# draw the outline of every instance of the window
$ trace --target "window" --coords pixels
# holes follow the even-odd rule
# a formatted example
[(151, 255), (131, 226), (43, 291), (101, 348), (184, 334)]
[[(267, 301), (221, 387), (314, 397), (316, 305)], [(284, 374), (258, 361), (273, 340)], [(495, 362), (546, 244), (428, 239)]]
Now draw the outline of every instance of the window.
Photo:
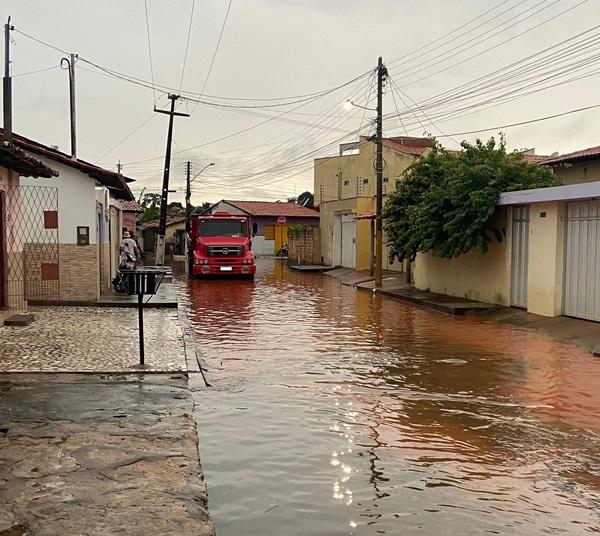
[(389, 179), (387, 178), (389, 177), (383, 177), (383, 183), (387, 183)]
[(213, 219), (215, 220), (200, 220), (199, 225), (199, 236), (211, 237), (212, 236), (234, 236), (239, 237), (246, 236), (246, 220)]
[(349, 180), (344, 180), (344, 186), (348, 186), (349, 184)]
[(368, 184), (368, 180), (367, 178), (363, 178), (363, 184)]

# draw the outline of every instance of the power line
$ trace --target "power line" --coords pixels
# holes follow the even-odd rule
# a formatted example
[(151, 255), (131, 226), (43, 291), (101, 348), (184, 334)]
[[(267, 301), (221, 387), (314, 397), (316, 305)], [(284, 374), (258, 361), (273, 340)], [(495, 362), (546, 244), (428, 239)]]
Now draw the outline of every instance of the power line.
[(188, 29), (186, 44), (184, 56), (182, 69), (179, 87), (180, 92), (183, 83), (186, 64), (188, 52), (190, 41), (194, 10), (195, 6), (195, 0), (192, 0), (192, 4)]
[(493, 131), (540, 122), (581, 112), (593, 109), (600, 108), (600, 104), (592, 105), (563, 112), (529, 120), (493, 127), (463, 132), (453, 133), (449, 135), (445, 135), (440, 137), (460, 136), (484, 132)]
[(154, 79), (153, 64), (150, 35), (149, 18), (147, 0), (144, 0), (145, 12), (145, 16), (147, 35), (148, 50), (149, 56), (150, 71), (152, 83), (152, 88), (153, 94), (154, 104), (156, 107), (156, 92)]
[[(201, 97), (207, 84), (218, 52), (223, 35), (229, 15), (232, 3), (232, 0), (229, 0), (226, 13), (223, 22), (220, 32), (208, 70), (201, 90), (199, 96)], [(197, 102), (193, 108), (191, 113), (193, 114), (198, 104)]]

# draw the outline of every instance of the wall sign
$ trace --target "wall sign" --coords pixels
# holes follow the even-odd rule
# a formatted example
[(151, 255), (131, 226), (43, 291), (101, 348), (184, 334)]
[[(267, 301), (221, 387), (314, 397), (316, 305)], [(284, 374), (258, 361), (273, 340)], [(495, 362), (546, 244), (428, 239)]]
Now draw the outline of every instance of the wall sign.
[(90, 245), (89, 244), (89, 226), (77, 226), (77, 245), (84, 246)]

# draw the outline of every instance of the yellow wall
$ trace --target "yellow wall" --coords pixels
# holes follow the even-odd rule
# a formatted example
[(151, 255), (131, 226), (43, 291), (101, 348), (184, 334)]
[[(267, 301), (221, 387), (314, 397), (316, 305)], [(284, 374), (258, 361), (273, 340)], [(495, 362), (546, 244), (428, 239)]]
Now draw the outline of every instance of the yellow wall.
[[(414, 264), (414, 278), (416, 288), (459, 297), (464, 297), (480, 301), (506, 306), (510, 305), (510, 245), (508, 240), (499, 243), (495, 241), (491, 242), (487, 253), (483, 254), (472, 251), (454, 259), (444, 259), (435, 257), (430, 254), (419, 254)], [(496, 216), (496, 224), (505, 228), (506, 217), (504, 209), (500, 209)]]
[[(324, 264), (333, 266), (333, 228), (334, 214), (337, 212), (357, 213), (357, 198), (325, 203), (321, 206), (320, 215), (320, 226), (319, 224), (321, 239), (321, 254)], [(358, 250), (358, 226), (357, 228), (357, 252)]]
[(592, 160), (588, 161), (578, 162), (563, 166), (554, 166), (553, 169), (554, 174), (560, 179), (562, 184), (572, 184), (596, 181), (600, 181), (600, 160)]
[[(333, 220), (335, 212), (350, 212), (358, 216), (375, 209), (376, 182), (374, 164), (376, 153), (375, 143), (362, 140), (358, 154), (316, 159), (314, 167), (314, 180), (315, 204), (320, 206), (321, 214), (320, 228), (321, 234), (321, 254), (325, 264), (333, 265)], [(384, 204), (386, 194), (395, 190), (396, 180), (415, 160), (414, 156), (399, 152), (384, 146), (383, 154), (385, 165), (383, 174), (384, 178)], [(356, 270), (367, 270), (370, 265), (370, 220), (357, 220), (356, 225)], [(388, 264), (384, 238), (384, 266), (397, 270), (401, 268), (399, 263)]]
[(548, 316), (557, 316), (562, 314), (563, 306), (564, 246), (565, 242), (564, 203), (552, 202), (554, 203), (538, 203), (530, 205), (530, 223), (528, 277), (528, 312)]
[[(360, 197), (374, 197), (376, 193), (376, 182), (374, 164), (376, 153), (375, 144), (371, 142), (362, 142), (358, 154), (316, 159), (314, 165), (314, 187), (315, 205), (319, 205), (323, 202)], [(395, 190), (395, 181), (414, 160), (414, 156), (399, 152), (384, 146), (383, 151), (384, 165), (383, 176), (389, 180), (384, 183), (384, 195)]]

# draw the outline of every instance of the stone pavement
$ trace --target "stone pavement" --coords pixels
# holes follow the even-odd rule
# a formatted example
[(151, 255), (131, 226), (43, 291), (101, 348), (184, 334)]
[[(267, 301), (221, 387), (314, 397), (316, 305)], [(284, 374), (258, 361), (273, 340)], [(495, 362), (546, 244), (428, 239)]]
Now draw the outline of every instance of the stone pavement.
[[(139, 369), (138, 323), (136, 309), (99, 307), (30, 307), (37, 320), (28, 327), (0, 327), (0, 372), (128, 372)], [(142, 370), (150, 372), (186, 371), (185, 350), (182, 330), (178, 321), (176, 309), (149, 309), (144, 311), (146, 364)]]
[(0, 377), (0, 534), (37, 536), (76, 535), (86, 536), (131, 535), (135, 536), (172, 535), (212, 536), (215, 532), (207, 512), (207, 495), (198, 456), (196, 426), (192, 415), (193, 403), (185, 375), (150, 375), (5, 374)]

